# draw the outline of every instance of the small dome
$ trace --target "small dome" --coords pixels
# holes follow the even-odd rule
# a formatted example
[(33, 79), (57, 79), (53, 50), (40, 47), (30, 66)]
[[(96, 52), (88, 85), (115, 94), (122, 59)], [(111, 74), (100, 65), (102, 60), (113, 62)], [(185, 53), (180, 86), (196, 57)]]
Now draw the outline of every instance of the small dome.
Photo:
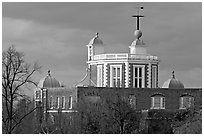
[(174, 71), (172, 73), (172, 78), (167, 80), (168, 81), (165, 81), (162, 87), (163, 88), (179, 89), (183, 89), (184, 87), (183, 83), (175, 78)]
[(48, 72), (48, 75), (39, 81), (38, 86), (40, 88), (56, 88), (60, 87), (60, 82), (50, 75), (50, 69)]
[(103, 43), (101, 39), (100, 39), (98, 35), (100, 34), (97, 32), (95, 37), (94, 38), (90, 40), (89, 45), (103, 45)]

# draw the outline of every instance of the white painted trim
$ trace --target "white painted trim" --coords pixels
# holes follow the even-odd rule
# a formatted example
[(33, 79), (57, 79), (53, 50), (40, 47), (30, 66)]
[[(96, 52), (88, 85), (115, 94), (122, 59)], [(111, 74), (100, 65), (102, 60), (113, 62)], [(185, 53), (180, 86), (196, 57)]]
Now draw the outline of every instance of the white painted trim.
[(129, 63), (127, 62), (125, 62), (125, 87), (128, 88), (129, 86)]
[[(194, 99), (192, 96), (184, 96), (180, 97), (180, 102), (179, 109), (186, 109), (192, 106), (192, 101), (193, 103)], [(188, 98), (189, 100), (188, 107), (184, 107), (184, 98)]]
[[(60, 112), (79, 112), (76, 110), (63, 110)], [(56, 113), (60, 111), (56, 110), (47, 110), (47, 112), (52, 113)]]
[[(152, 76), (156, 76), (151, 78), (153, 79), (154, 77), (155, 83), (152, 82), (152, 88), (157, 88), (157, 66), (152, 65), (154, 66), (152, 66), (152, 71), (156, 72), (155, 73), (155, 75), (152, 74)], [(155, 84), (155, 87), (153, 87), (153, 84)], [(155, 69), (154, 70), (154, 68), (155, 68)]]
[(59, 109), (59, 104), (60, 106), (59, 102), (60, 104), (60, 98), (58, 97), (56, 97), (56, 100), (57, 104), (56, 109)]
[(151, 88), (152, 81), (151, 83), (152, 77), (151, 79), (152, 76), (151, 71), (152, 73), (151, 69), (151, 65), (152, 67), (151, 63), (148, 64), (147, 75), (148, 73), (147, 78), (148, 78), (147, 85), (148, 88)]
[[(139, 87), (135, 87), (135, 77), (136, 79), (135, 74), (135, 68), (137, 68), (137, 76), (139, 75), (139, 69), (138, 68), (142, 68), (142, 88), (145, 88), (145, 65), (133, 65), (133, 86), (134, 88), (138, 88)], [(137, 84), (138, 86), (139, 84), (139, 79)]]
[[(155, 107), (155, 102), (154, 104), (155, 100), (156, 99), (154, 98), (159, 96), (154, 96), (152, 97), (151, 98), (151, 108), (149, 109), (165, 109), (166, 103), (165, 105), (166, 102), (165, 97), (161, 96), (159, 97), (160, 99), (160, 103), (159, 107)], [(164, 107), (162, 107), (163, 101), (164, 98)]]
[(135, 60), (129, 59), (131, 60), (126, 59), (122, 59), (120, 60), (97, 60), (87, 61), (88, 65), (90, 63), (92, 65), (104, 63), (104, 62), (109, 63), (122, 63), (126, 62), (144, 64), (150, 64), (148, 63), (154, 64), (158, 64), (159, 61), (155, 61), (145, 60)]
[(103, 72), (102, 65), (97, 65), (97, 87), (102, 87), (103, 85)]
[(103, 87), (106, 87), (107, 83), (107, 65), (108, 64), (104, 63), (103, 68), (103, 79), (104, 77), (103, 82)]

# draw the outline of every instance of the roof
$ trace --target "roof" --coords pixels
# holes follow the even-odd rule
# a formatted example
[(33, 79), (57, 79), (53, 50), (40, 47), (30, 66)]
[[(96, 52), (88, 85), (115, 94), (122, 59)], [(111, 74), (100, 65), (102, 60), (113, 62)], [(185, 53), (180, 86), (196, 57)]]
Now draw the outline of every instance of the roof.
[(179, 89), (183, 89), (184, 87), (183, 83), (175, 78), (174, 71), (172, 73), (172, 78), (167, 80), (168, 81), (165, 81), (162, 87), (163, 88)]
[(103, 43), (101, 39), (100, 39), (98, 35), (100, 34), (97, 32), (95, 37), (90, 40), (89, 45), (103, 45)]
[(61, 87), (60, 84), (60, 82), (53, 77), (51, 76), (50, 71), (49, 69), (48, 74), (48, 75), (40, 80), (38, 84), (38, 87), (41, 88), (56, 88)]

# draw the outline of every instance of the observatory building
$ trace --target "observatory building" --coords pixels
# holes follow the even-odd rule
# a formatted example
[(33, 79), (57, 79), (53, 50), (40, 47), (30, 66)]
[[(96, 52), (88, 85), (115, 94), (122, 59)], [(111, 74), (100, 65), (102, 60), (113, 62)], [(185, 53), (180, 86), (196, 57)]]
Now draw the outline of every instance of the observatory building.
[[(142, 32), (139, 28), (139, 21), (140, 17), (145, 17), (140, 15), (135, 15), (137, 16), (131, 16), (136, 18), (137, 26), (136, 24), (136, 29), (134, 33), (135, 39), (129, 47), (129, 52), (127, 53), (106, 53), (104, 47), (104, 45), (102, 41), (99, 36), (99, 33), (96, 33), (96, 36), (92, 39), (90, 41), (88, 45), (87, 44), (88, 52), (88, 59), (87, 63), (91, 74), (94, 67), (96, 68), (97, 74), (96, 79), (97, 85), (95, 86), (100, 87), (123, 87), (127, 88), (131, 87), (136, 88), (157, 88), (158, 86), (158, 78), (159, 60), (157, 56), (154, 56), (147, 53), (147, 47), (141, 38), (142, 36)], [(92, 80), (91, 77), (90, 80)]]

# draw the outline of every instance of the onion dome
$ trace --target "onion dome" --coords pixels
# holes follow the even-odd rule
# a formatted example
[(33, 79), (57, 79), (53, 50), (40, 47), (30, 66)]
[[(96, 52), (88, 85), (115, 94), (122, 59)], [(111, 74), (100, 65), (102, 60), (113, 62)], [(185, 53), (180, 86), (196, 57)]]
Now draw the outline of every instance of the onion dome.
[(101, 39), (99, 37), (99, 33), (97, 32), (95, 37), (94, 38), (90, 40), (89, 45), (103, 45), (103, 43)]
[(183, 83), (175, 78), (174, 71), (172, 73), (172, 78), (167, 80), (168, 81), (165, 81), (162, 87), (163, 88), (177, 89), (183, 89), (184, 87)]
[(40, 88), (56, 88), (60, 87), (60, 82), (53, 77), (51, 76), (50, 71), (49, 69), (48, 74), (48, 75), (39, 81), (38, 86)]

